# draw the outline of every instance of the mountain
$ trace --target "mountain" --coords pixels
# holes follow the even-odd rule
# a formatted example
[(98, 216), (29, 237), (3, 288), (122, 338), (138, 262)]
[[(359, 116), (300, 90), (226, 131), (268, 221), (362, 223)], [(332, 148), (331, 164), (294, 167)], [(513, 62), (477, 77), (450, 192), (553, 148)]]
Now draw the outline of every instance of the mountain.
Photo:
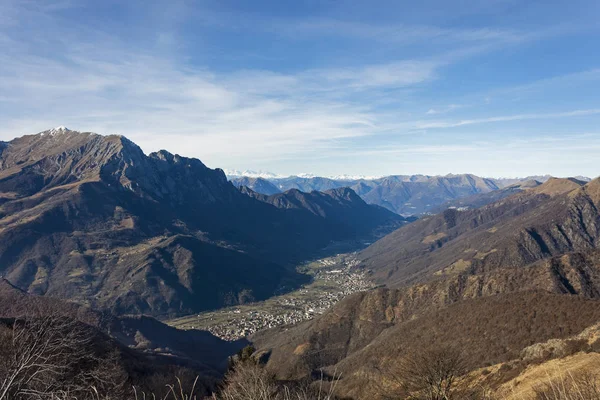
[[(505, 187), (524, 182), (531, 181), (537, 181), (543, 183), (554, 177), (550, 175), (536, 175), (534, 176), (530, 176), (523, 178), (491, 178), (496, 183), (498, 187), (505, 188)], [(575, 176), (574, 178), (581, 181), (588, 182), (592, 180), (591, 178), (583, 176)]]
[[(521, 178), (484, 178), (469, 174), (449, 175), (443, 176), (415, 175), (396, 175), (381, 177), (371, 177), (343, 175), (328, 177), (302, 176), (278, 177), (261, 176), (277, 187), (277, 192), (264, 182), (255, 182), (251, 180), (233, 176), (229, 179), (237, 186), (247, 186), (256, 192), (269, 195), (279, 192), (295, 189), (305, 192), (329, 190), (342, 187), (350, 187), (368, 203), (381, 206), (401, 215), (425, 215), (439, 212), (445, 207), (465, 207), (470, 205), (461, 205), (461, 199), (471, 203), (471, 207), (476, 207), (493, 202), (516, 192), (520, 186), (524, 188), (538, 182), (543, 183), (550, 179), (550, 175)], [(508, 189), (495, 195), (483, 196), (494, 192), (499, 189)], [(592, 179), (584, 177), (576, 177), (575, 179), (587, 182)], [(259, 176), (253, 173), (252, 177)]]
[[(331, 178), (317, 177), (301, 177), (295, 176), (283, 178), (269, 178), (268, 180), (281, 191), (296, 189), (304, 192), (323, 191), (344, 187), (350, 187), (369, 204), (375, 204), (402, 215), (421, 215), (429, 212), (449, 201), (477, 194), (491, 192), (499, 188), (493, 180), (470, 175), (448, 175), (443, 177), (422, 175), (397, 175), (378, 178), (366, 178), (347, 176), (343, 176)], [(273, 195), (271, 187), (263, 189), (250, 183), (245, 185), (260, 193)], [(239, 186), (239, 179), (232, 179)]]
[(595, 248), (600, 242), (600, 215), (597, 210), (600, 205), (600, 179), (587, 183), (574, 179), (560, 179), (554, 178), (541, 185), (480, 208), (472, 210), (449, 209), (440, 214), (421, 219), (392, 233), (363, 251), (360, 255), (365, 267), (373, 271), (373, 276), (376, 281), (393, 287), (413, 283), (444, 269), (473, 269), (484, 271), (502, 267), (515, 267), (527, 265), (539, 260), (572, 251), (585, 251)]
[[(100, 312), (78, 304), (50, 297), (42, 297), (28, 294), (4, 279), (0, 279), (0, 335), (3, 339), (2, 345), (3, 355), (9, 354), (11, 344), (19, 349), (19, 340), (39, 339), (39, 345), (31, 344), (25, 351), (36, 349), (39, 356), (49, 360), (60, 373), (54, 373), (49, 377), (60, 386), (59, 374), (67, 375), (71, 390), (76, 389), (77, 380), (85, 377), (84, 391), (93, 383), (98, 392), (117, 398), (129, 398), (133, 396), (132, 385), (139, 392), (167, 395), (165, 385), (174, 383), (176, 378), (181, 378), (186, 386), (197, 380), (196, 390), (200, 396), (210, 395), (228, 367), (229, 357), (239, 351), (247, 344), (245, 340), (226, 342), (205, 331), (174, 329), (148, 316), (117, 316), (107, 312)], [(19, 333), (17, 321), (28, 321), (32, 329), (13, 340), (6, 340), (14, 332)], [(74, 353), (63, 368), (59, 368), (60, 359), (54, 351), (64, 354)], [(35, 366), (31, 366), (24, 376), (33, 375), (36, 371)], [(3, 363), (0, 367), (0, 373), (4, 373), (9, 365)], [(55, 332), (62, 328), (65, 332)], [(89, 398), (83, 395), (77, 398)]]
[(265, 179), (258, 177), (240, 177), (230, 179), (233, 185), (238, 188), (243, 187), (247, 187), (255, 192), (263, 194), (268, 195), (276, 194), (282, 192), (274, 184)]
[(303, 192), (322, 191), (334, 189), (342, 187), (350, 186), (354, 181), (341, 181), (320, 177), (305, 177), (293, 176), (291, 177), (273, 179), (269, 180), (283, 192), (292, 189), (296, 189)]
[(251, 178), (274, 179), (278, 178), (282, 178), (283, 176), (270, 172), (261, 170), (257, 171), (249, 170), (239, 171), (241, 170), (237, 170), (226, 169), (224, 172), (228, 178), (242, 178), (246, 177)]
[[(525, 370), (528, 363), (521, 358), (530, 351), (534, 344), (553, 340), (568, 339), (600, 321), (600, 301), (539, 291), (530, 291), (483, 297), (458, 302), (441, 309), (429, 311), (408, 320), (396, 320), (396, 312), (402, 309), (403, 303), (398, 301), (398, 290), (379, 289), (349, 297), (321, 316), (296, 326), (261, 332), (252, 338), (260, 358), (267, 360), (266, 367), (281, 379), (300, 379), (323, 370), (326, 377), (338, 377), (335, 383), (336, 393), (344, 398), (363, 399), (379, 398), (387, 383), (403, 379), (398, 374), (398, 362), (416, 352), (424, 354), (450, 348), (461, 349), (462, 361), (465, 371), (473, 371), (496, 364), (517, 362), (508, 373), (495, 375), (498, 381), (488, 383), (491, 389)], [(551, 350), (538, 358), (537, 362), (552, 357)], [(572, 344), (573, 352), (578, 350)]]
[(195, 330), (179, 330), (164, 324), (151, 317), (130, 315), (119, 316), (106, 312), (100, 312), (75, 303), (55, 298), (32, 295), (21, 290), (5, 279), (1, 279), (0, 284), (0, 317), (5, 318), (23, 317), (28, 316), (34, 317), (54, 315), (58, 315), (76, 319), (102, 332), (127, 347), (153, 355), (160, 355), (172, 357), (192, 363), (199, 363), (215, 371), (225, 371), (227, 364), (227, 358), (243, 348), (248, 343), (244, 340), (233, 342), (224, 341), (205, 331)]
[(357, 236), (360, 232), (377, 230), (383, 227), (390, 232), (395, 227), (399, 227), (405, 223), (410, 221), (382, 207), (368, 204), (363, 200), (350, 188), (341, 188), (329, 190), (323, 192), (313, 191), (309, 193), (302, 192), (296, 189), (292, 189), (285, 192), (267, 196), (253, 191), (244, 186), (241, 190), (248, 195), (266, 203), (270, 204), (290, 214), (306, 220), (314, 217), (326, 220), (333, 225), (333, 229), (340, 229)]
[(306, 279), (286, 266), (312, 255), (333, 241), (352, 239), (371, 232), (347, 232), (324, 218), (300, 218), (242, 193), (227, 180), (222, 170), (208, 168), (199, 160), (171, 154), (163, 150), (146, 156), (136, 144), (121, 136), (104, 136), (61, 128), (21, 137), (0, 146), (0, 273), (28, 292), (76, 300), (97, 308), (110, 308), (119, 313), (147, 313), (158, 316), (175, 315), (267, 298), (276, 292), (299, 284)]
[[(342, 376), (336, 383), (336, 392), (343, 397), (358, 399), (374, 398), (389, 379), (399, 379), (394, 376), (399, 360), (417, 353), (424, 354), (450, 348), (460, 349), (466, 371), (476, 371), (494, 364), (508, 364), (511, 368), (490, 368), (496, 373), (488, 378), (487, 386), (492, 390), (528, 370), (528, 366), (551, 358), (568, 356), (582, 349), (598, 351), (597, 335), (589, 338), (589, 345), (571, 337), (600, 322), (600, 250), (581, 253), (570, 253), (538, 262), (526, 267), (498, 269), (488, 272), (454, 270), (436, 274), (426, 283), (399, 289), (379, 289), (350, 296), (316, 319), (293, 326), (280, 327), (257, 333), (251, 339), (257, 349), (256, 357), (266, 360), (266, 366), (281, 379), (302, 379), (323, 369), (326, 376)], [(566, 340), (562, 346), (556, 344), (560, 340)]]
[(496, 201), (477, 209), (449, 209), (437, 215), (423, 218), (388, 235), (360, 253), (361, 267), (369, 270), (376, 282), (393, 288), (380, 288), (348, 297), (320, 316), (297, 325), (280, 327), (257, 333), (251, 339), (257, 349), (256, 356), (266, 361), (266, 367), (281, 379), (302, 379), (322, 373), (335, 381), (336, 393), (343, 397), (362, 399), (374, 398), (392, 382), (402, 380), (397, 371), (403, 359), (446, 349), (459, 349), (466, 374), (460, 381), (474, 380), (473, 386), (482, 387), (482, 381), (493, 392), (509, 382), (519, 382), (516, 378), (538, 363), (583, 352), (597, 352), (600, 348), (595, 334), (600, 315), (600, 178), (587, 183), (574, 178), (560, 179), (553, 178), (542, 184), (535, 182), (511, 188)]
[(401, 215), (417, 215), (422, 214), (447, 201), (480, 193), (486, 193), (499, 189), (493, 181), (472, 175), (450, 175), (443, 177), (433, 177), (425, 179), (413, 179), (408, 181), (403, 177), (388, 177), (379, 181), (377, 186), (362, 196), (368, 203), (381, 205)]
[(434, 213), (438, 213), (450, 208), (468, 209), (479, 208), (503, 199), (526, 190), (534, 188), (542, 184), (540, 181), (533, 180), (526, 181), (515, 183), (497, 190), (485, 193), (481, 193), (466, 197), (460, 198), (447, 202), (432, 210)]

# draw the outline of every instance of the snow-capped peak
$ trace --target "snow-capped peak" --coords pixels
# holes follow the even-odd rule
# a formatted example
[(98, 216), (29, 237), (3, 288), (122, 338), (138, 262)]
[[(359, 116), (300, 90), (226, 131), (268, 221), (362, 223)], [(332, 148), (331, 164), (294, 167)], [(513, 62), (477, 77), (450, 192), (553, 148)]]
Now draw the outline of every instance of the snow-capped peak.
[(313, 178), (317, 177), (313, 174), (309, 173), (302, 173), (295, 175), (300, 178)]
[[(244, 171), (232, 169), (225, 169), (224, 171), (227, 177), (232, 178), (249, 177), (253, 178), (274, 179), (279, 179), (295, 177), (298, 178), (308, 179), (321, 177), (322, 176), (310, 173), (302, 173), (291, 175), (281, 175), (266, 171), (258, 170), (259, 171), (251, 170), (244, 170)], [(341, 174), (343, 175), (326, 176), (326, 178), (334, 180), (344, 181), (367, 180), (378, 179), (383, 176), (373, 176), (357, 175)]]
[(63, 133), (70, 131), (67, 127), (63, 126), (57, 126), (59, 127), (52, 128), (49, 132), (50, 135), (53, 135)]
[(266, 171), (258, 170), (260, 171), (246, 170), (242, 171), (238, 170), (226, 169), (224, 171), (227, 177), (249, 177), (256, 178), (271, 179), (282, 178), (283, 176), (270, 172)]
[(343, 175), (328, 176), (329, 179), (336, 180), (348, 181), (361, 180), (370, 180), (382, 178), (382, 176), (375, 176), (357, 175), (341, 174)]

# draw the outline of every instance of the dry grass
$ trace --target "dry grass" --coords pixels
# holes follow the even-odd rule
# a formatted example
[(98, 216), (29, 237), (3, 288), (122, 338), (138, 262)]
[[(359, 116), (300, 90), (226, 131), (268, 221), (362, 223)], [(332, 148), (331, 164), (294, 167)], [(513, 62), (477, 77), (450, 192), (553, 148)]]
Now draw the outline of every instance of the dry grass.
[[(559, 359), (550, 360), (539, 365), (531, 365), (517, 377), (504, 384), (499, 388), (498, 393), (499, 398), (509, 400), (554, 399), (560, 400), (564, 398), (558, 397), (537, 397), (539, 391), (549, 389), (552, 387), (570, 387), (567, 383), (572, 380), (593, 371), (600, 371), (600, 354), (594, 353), (579, 353), (574, 355)], [(571, 397), (564, 397), (565, 400), (571, 400)], [(580, 387), (582, 382), (575, 382)], [(561, 392), (557, 390), (556, 395), (558, 396)]]
[(334, 393), (338, 377), (334, 376), (332, 380), (334, 384), (328, 385), (327, 390), (324, 387), (322, 378), (315, 387), (307, 382), (297, 382), (292, 385), (279, 383), (273, 374), (263, 367), (250, 361), (237, 363), (232, 370), (226, 376), (223, 387), (219, 394), (212, 395), (214, 400), (331, 400), (335, 399)]
[(586, 371), (575, 374), (568, 373), (562, 374), (559, 377), (540, 384), (535, 389), (535, 400), (600, 400), (600, 377), (597, 372)]

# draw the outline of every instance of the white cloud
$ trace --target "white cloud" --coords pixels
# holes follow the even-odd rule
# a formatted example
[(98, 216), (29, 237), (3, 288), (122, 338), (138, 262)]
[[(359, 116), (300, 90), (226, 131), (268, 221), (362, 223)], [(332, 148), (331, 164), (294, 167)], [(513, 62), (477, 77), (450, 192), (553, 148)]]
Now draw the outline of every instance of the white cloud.
[(455, 104), (451, 104), (440, 108), (430, 108), (426, 113), (427, 115), (431, 115), (442, 114), (448, 113), (457, 109), (462, 108), (465, 106), (463, 105)]
[(508, 29), (482, 28), (441, 28), (436, 26), (413, 24), (375, 24), (329, 18), (312, 18), (308, 19), (262, 22), (261, 27), (293, 38), (304, 37), (318, 37), (329, 36), (359, 38), (370, 40), (375, 40), (397, 44), (408, 44), (437, 41), (441, 43), (462, 42), (514, 42), (524, 40), (527, 36), (525, 32)]
[(564, 118), (600, 114), (600, 109), (586, 109), (582, 110), (576, 110), (564, 112), (550, 113), (542, 113), (522, 114), (474, 119), (455, 121), (444, 121), (422, 122), (418, 122), (415, 124), (415, 128), (420, 129), (435, 129), (452, 128), (470, 125), (498, 122), (519, 121), (524, 120), (547, 119)]
[[(145, 46), (131, 43), (106, 29), (96, 30), (79, 21), (57, 21), (52, 13), (70, 3), (48, 2), (48, 7), (33, 7), (39, 2), (29, 1), (21, 8), (18, 0), (8, 0), (0, 5), (0, 110), (0, 139), (6, 139), (64, 124), (72, 129), (125, 134), (149, 152), (163, 148), (183, 155), (199, 157), (212, 167), (249, 168), (264, 166), (309, 164), (306, 168), (317, 172), (341, 165), (346, 169), (329, 172), (365, 174), (398, 173), (389, 166), (418, 169), (427, 174), (457, 154), (470, 154), (458, 163), (476, 160), (483, 165), (489, 165), (490, 160), (480, 160), (482, 152), (501, 153), (490, 145), (428, 135), (428, 130), (510, 121), (559, 118), (600, 114), (600, 110), (590, 108), (558, 113), (524, 113), (494, 117), (482, 117), (482, 113), (464, 116), (463, 104), (476, 104), (473, 99), (462, 101), (456, 93), (440, 98), (429, 93), (419, 99), (418, 93), (443, 78), (443, 68), (490, 49), (531, 39), (532, 35), (509, 29), (445, 29), (420, 25), (377, 26), (335, 20), (273, 21), (262, 27), (252, 19), (232, 25), (206, 15), (202, 21), (229, 30), (253, 28), (284, 34), (293, 44), (297, 33), (304, 38), (325, 35), (363, 38), (374, 44), (387, 41), (385, 57), (354, 57), (350, 60), (307, 64), (273, 68), (264, 63), (261, 68), (252, 68), (241, 62), (231, 69), (208, 68), (201, 62), (180, 57), (171, 49), (181, 45), (175, 28), (186, 19), (189, 10), (179, 3), (161, 19), (161, 10), (156, 10), (157, 25)], [(390, 47), (430, 42), (441, 44), (441, 54), (425, 46), (417, 52), (421, 57), (404, 58), (405, 51), (388, 51)], [(15, 18), (8, 21), (1, 11), (7, 7)], [(519, 153), (521, 144), (513, 141), (509, 145)], [(451, 112), (457, 119), (441, 120)], [(359, 164), (351, 157), (362, 157)], [(27, 27), (14, 28), (23, 22)], [(556, 148), (547, 148), (553, 155)]]
[(435, 69), (440, 65), (433, 62), (419, 61), (398, 61), (376, 65), (368, 65), (357, 68), (345, 68), (316, 71), (316, 76), (334, 84), (354, 88), (391, 87), (397, 87), (408, 86), (416, 84), (432, 79)]
[[(237, 70), (221, 73), (188, 65), (176, 58), (139, 49), (135, 50), (116, 37), (80, 26), (75, 22), (71, 25), (52, 24), (58, 29), (50, 35), (52, 45), (62, 50), (59, 54), (43, 51), (39, 43), (14, 40), (0, 56), (0, 116), (4, 122), (0, 128), (0, 138), (4, 140), (63, 124), (72, 129), (124, 134), (142, 146), (146, 152), (164, 148), (184, 155), (198, 157), (213, 166), (226, 166), (234, 160), (238, 165), (251, 164), (256, 160), (308, 157), (318, 151), (326, 152), (340, 147), (340, 141), (374, 134), (381, 130), (373, 107), (348, 100), (348, 96), (384, 88), (410, 87), (433, 79), (440, 64), (431, 61), (403, 60), (345, 68), (329, 68), (307, 69), (287, 74), (266, 70)], [(46, 11), (37, 14), (44, 26), (52, 22), (52, 16)]]
[[(284, 99), (270, 94), (280, 82), (291, 82), (302, 87), (303, 77), (283, 77), (266, 74), (259, 78), (267, 84), (264, 94), (256, 87), (232, 85), (233, 81), (202, 70), (182, 69), (166, 60), (136, 55), (115, 57), (115, 62), (99, 62), (78, 56), (64, 62), (33, 57), (13, 58), (0, 55), (0, 75), (14, 78), (0, 80), (0, 91), (11, 94), (4, 104), (4, 112), (17, 109), (24, 116), (20, 118), (6, 118), (0, 132), (4, 139), (61, 124), (77, 129), (128, 135), (148, 151), (164, 148), (186, 155), (201, 157), (217, 167), (223, 160), (233, 157), (242, 157), (248, 160), (311, 152), (327, 146), (327, 142), (369, 134), (374, 130), (373, 117), (368, 112), (351, 105), (326, 100), (297, 98), (290, 92)], [(257, 73), (251, 73), (247, 80), (257, 79)], [(243, 74), (237, 74), (235, 80), (244, 80)], [(317, 85), (317, 80), (311, 80), (307, 86)]]

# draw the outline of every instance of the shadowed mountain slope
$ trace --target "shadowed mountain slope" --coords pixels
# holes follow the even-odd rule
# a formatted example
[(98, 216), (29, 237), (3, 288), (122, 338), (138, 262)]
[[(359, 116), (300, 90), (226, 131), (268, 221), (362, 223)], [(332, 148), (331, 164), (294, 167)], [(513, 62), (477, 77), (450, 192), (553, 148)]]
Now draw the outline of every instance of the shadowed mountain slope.
[(308, 257), (335, 240), (355, 239), (357, 235), (370, 235), (371, 228), (349, 232), (326, 218), (313, 218), (313, 214), (293, 215), (243, 194), (229, 183), (221, 170), (207, 168), (202, 162), (161, 151), (146, 156), (138, 146), (121, 136), (104, 136), (61, 128), (19, 138), (3, 144), (0, 155), (0, 272), (17, 285), (33, 293), (52, 295), (76, 300), (94, 307), (107, 307), (123, 313), (142, 312), (157, 315), (173, 315), (265, 298), (302, 282), (304, 277), (283, 266)]
[(151, 317), (126, 315), (120, 316), (105, 312), (99, 312), (82, 305), (55, 298), (31, 295), (19, 289), (3, 278), (0, 282), (0, 317), (9, 318), (22, 317), (59, 316), (70, 317), (97, 329), (114, 339), (124, 346), (153, 355), (160, 355), (170, 357), (193, 364), (202, 365), (215, 371), (226, 371), (228, 357), (234, 354), (248, 343), (244, 340), (233, 342), (223, 341), (206, 331), (194, 330), (179, 330), (164, 324)]
[(354, 234), (367, 230), (375, 230), (383, 227), (389, 231), (410, 221), (382, 207), (368, 204), (363, 200), (350, 188), (343, 188), (333, 189), (322, 192), (314, 191), (307, 193), (294, 189), (269, 196), (257, 193), (246, 187), (241, 187), (242, 192), (263, 202), (273, 205), (291, 215), (296, 215), (302, 218), (306, 218), (306, 211), (314, 217), (325, 219), (336, 225), (336, 229), (341, 229)]
[(276, 186), (274, 184), (263, 178), (245, 177), (238, 177), (230, 180), (234, 186), (238, 188), (245, 187), (249, 188), (255, 192), (262, 194), (269, 195), (273, 195), (282, 191)]

